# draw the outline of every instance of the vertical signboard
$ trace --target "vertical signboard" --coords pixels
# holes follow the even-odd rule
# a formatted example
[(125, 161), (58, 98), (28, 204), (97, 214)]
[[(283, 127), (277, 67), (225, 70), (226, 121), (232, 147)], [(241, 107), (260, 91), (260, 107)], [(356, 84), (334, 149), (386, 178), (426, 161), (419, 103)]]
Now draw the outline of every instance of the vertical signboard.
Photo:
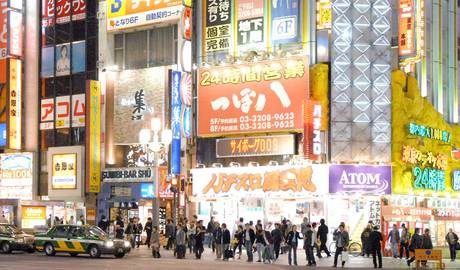
[(171, 74), (171, 124), (172, 134), (171, 157), (171, 174), (176, 175), (180, 175), (181, 164), (180, 160), (181, 160), (181, 103), (180, 87), (181, 83), (181, 72), (177, 71), (172, 71)]
[(18, 11), (14, 10), (10, 10), (8, 13), (8, 27), (9, 25), (8, 32), (8, 55), (13, 56), (22, 57), (23, 34), (22, 13)]
[(239, 50), (243, 45), (245, 49), (256, 48), (259, 46), (264, 46), (264, 0), (237, 0), (237, 42)]
[(46, 99), (42, 99), (41, 102), (41, 107), (40, 109), (41, 113), (40, 130), (47, 130), (54, 129), (54, 119), (55, 103), (53, 98), (50, 98)]
[(206, 0), (204, 7), (204, 29), (204, 49), (205, 53), (220, 51), (226, 51), (230, 50), (231, 46), (232, 30), (232, 24), (231, 0)]
[(0, 30), (2, 34), (0, 36), (0, 125), (6, 129), (7, 117), (7, 109), (8, 105), (7, 100), (8, 95), (7, 80), (7, 58), (6, 60), (7, 52), (7, 11), (8, 9), (7, 4), (7, 0), (0, 0)]
[(300, 20), (301, 0), (292, 0), (290, 1), (270, 1), (271, 8), (270, 12), (271, 24), (271, 40), (272, 44), (276, 44), (293, 43), (301, 41), (300, 24)]
[(188, 7), (185, 7), (182, 13), (181, 23), (182, 27), (181, 26), (182, 31), (182, 35), (184, 39), (189, 40), (191, 40), (192, 36), (192, 28), (193, 30), (192, 23), (192, 8)]
[(9, 100), (8, 104), (9, 109), (8, 130), (8, 136), (9, 148), (18, 150), (21, 149), (22, 125), (22, 110), (21, 106), (22, 102), (22, 64), (20, 60), (16, 59), (9, 59)]
[(99, 81), (87, 81), (87, 109), (87, 127), (86, 131), (87, 145), (86, 161), (88, 170), (87, 169), (86, 186), (87, 191), (96, 193), (100, 192), (101, 173), (101, 90)]
[(305, 157), (311, 160), (318, 160), (322, 153), (321, 127), (322, 119), (322, 107), (318, 101), (310, 100), (306, 100), (304, 104), (304, 142), (303, 140), (304, 148), (304, 153)]
[(85, 101), (85, 94), (79, 94), (77, 95), (72, 95), (72, 121), (71, 126), (74, 127), (84, 127), (85, 125), (85, 112), (86, 114), (85, 106), (86, 108)]
[(72, 153), (70, 154), (56, 154), (52, 155), (52, 189), (77, 189), (77, 153)]
[(415, 9), (414, 0), (399, 0), (399, 34), (398, 38), (399, 42), (399, 56), (405, 57), (410, 56), (414, 56), (416, 52), (416, 44), (415, 21)]
[(55, 126), (57, 129), (62, 128), (68, 128), (70, 127), (70, 123), (71, 105), (70, 96), (60, 96), (56, 97), (56, 102), (55, 115), (56, 113), (55, 122)]
[(330, 0), (317, 0), (317, 24), (316, 28), (319, 30), (324, 29), (331, 29), (332, 23), (332, 4)]

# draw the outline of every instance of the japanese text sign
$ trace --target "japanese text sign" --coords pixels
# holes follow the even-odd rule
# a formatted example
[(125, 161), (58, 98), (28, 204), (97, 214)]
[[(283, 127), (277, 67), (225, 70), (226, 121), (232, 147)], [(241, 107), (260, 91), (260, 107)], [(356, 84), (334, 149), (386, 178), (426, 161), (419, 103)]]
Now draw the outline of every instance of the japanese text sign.
[(323, 194), (327, 193), (328, 185), (323, 181), (328, 175), (328, 170), (326, 165), (313, 165), (311, 166), (271, 166), (249, 167), (238, 167), (216, 168), (193, 169), (192, 172), (194, 179), (199, 179), (193, 185), (193, 195), (199, 197), (244, 196), (242, 197), (257, 196), (263, 196), (266, 194), (271, 194), (268, 196), (304, 196), (308, 193), (317, 194)]
[(152, 24), (155, 23), (180, 19), (181, 13), (183, 8), (181, 0), (109, 0), (107, 3), (107, 31), (114, 31)]
[(415, 10), (414, 0), (400, 0), (399, 3), (399, 56), (411, 56), (415, 55), (416, 49), (416, 45), (415, 43), (416, 39), (415, 26)]
[(183, 38), (187, 40), (191, 40), (192, 36), (192, 28), (193, 30), (192, 23), (192, 8), (188, 7), (185, 7), (182, 14), (182, 19), (181, 19)]
[(456, 191), (460, 191), (460, 171), (456, 170), (458, 171), (453, 171), (452, 182), (452, 189)]
[(22, 77), (22, 62), (17, 59), (10, 59), (9, 66), (9, 120), (8, 135), (9, 148), (14, 149), (21, 149), (22, 143)]
[(0, 154), (0, 198), (9, 199), (13, 199), (32, 200), (33, 196), (33, 172), (34, 170), (33, 153), (11, 153), (9, 154)]
[(205, 11), (204, 34), (205, 38), (203, 39), (205, 43), (204, 46), (204, 50), (207, 52), (222, 51), (229, 50), (231, 45), (231, 38), (233, 30), (231, 26), (232, 20), (232, 12), (231, 10), (232, 6), (230, 0), (206, 0)]
[(238, 31), (237, 35), (237, 41), (238, 45), (244, 45), (253, 46), (259, 43), (263, 43), (264, 39), (264, 0), (237, 0), (237, 27)]
[(318, 30), (323, 29), (331, 29), (332, 23), (332, 2), (329, 0), (317, 0), (317, 28)]
[(180, 89), (181, 81), (181, 72), (177, 71), (171, 71), (171, 80), (170, 84), (171, 94), (171, 128), (172, 132), (171, 153), (171, 174), (175, 175), (179, 175), (181, 170), (181, 115), (182, 109)]
[(360, 166), (352, 165), (331, 165), (329, 169), (329, 193), (351, 192), (353, 193), (360, 192), (366, 194), (391, 194), (391, 187), (392, 171), (391, 166), (372, 166), (364, 165)]
[(304, 156), (311, 160), (318, 160), (323, 151), (322, 150), (321, 128), (322, 120), (322, 107), (319, 101), (310, 100), (306, 100), (304, 106), (304, 139), (303, 143), (304, 149)]
[(9, 24), (8, 32), (9, 30), (8, 37), (8, 53), (9, 55), (21, 57), (22, 56), (23, 38), (23, 17), (21, 12), (13, 10), (8, 11), (8, 21), (9, 19), (8, 26)]
[(416, 136), (420, 136), (421, 137), (440, 141), (446, 143), (450, 143), (452, 138), (451, 137), (451, 133), (445, 130), (443, 130), (422, 125), (419, 125), (414, 123), (410, 123), (408, 126), (408, 130), (409, 134)]
[(198, 82), (198, 136), (215, 136), (226, 134), (284, 131), (298, 131), (303, 130), (302, 103), (309, 95), (308, 64), (306, 57), (294, 57), (286, 60), (266, 61), (245, 65), (237, 65), (226, 67), (200, 68)]
[(300, 22), (301, 0), (294, 0), (290, 1), (270, 1), (271, 5), (271, 39), (272, 43), (277, 44), (290, 43), (299, 42), (301, 38), (300, 29)]
[(291, 155), (295, 153), (294, 140), (294, 135), (275, 135), (271, 136), (266, 136), (230, 138), (216, 139), (216, 155), (218, 158), (227, 157), (250, 156), (261, 156), (284, 155)]
[(92, 80), (87, 82), (87, 103), (88, 105), (86, 109), (89, 117), (85, 120), (88, 122), (88, 127), (86, 130), (87, 149), (86, 156), (86, 169), (87, 178), (86, 187), (88, 191), (98, 193), (100, 190), (101, 174), (102, 144), (101, 139), (102, 141), (101, 117), (102, 113), (101, 96), (101, 89), (100, 82)]
[(70, 19), (74, 20), (82, 20), (86, 18), (86, 0), (42, 0), (42, 27), (53, 26), (55, 21), (59, 24), (69, 23)]
[(77, 189), (76, 175), (77, 167), (76, 169), (77, 163), (77, 154), (56, 154), (52, 156), (52, 189)]

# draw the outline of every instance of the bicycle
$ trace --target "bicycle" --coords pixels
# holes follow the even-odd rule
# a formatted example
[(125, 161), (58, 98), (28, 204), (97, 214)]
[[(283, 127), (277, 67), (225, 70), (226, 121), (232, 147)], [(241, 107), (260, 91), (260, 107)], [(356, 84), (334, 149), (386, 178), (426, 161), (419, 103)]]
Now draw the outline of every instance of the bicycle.
[[(353, 242), (351, 239), (347, 249), (347, 251), (354, 257), (359, 257), (362, 253), (362, 246), (361, 244), (357, 242)], [(335, 254), (336, 246), (336, 241), (332, 241), (329, 246), (329, 250), (331, 254)]]

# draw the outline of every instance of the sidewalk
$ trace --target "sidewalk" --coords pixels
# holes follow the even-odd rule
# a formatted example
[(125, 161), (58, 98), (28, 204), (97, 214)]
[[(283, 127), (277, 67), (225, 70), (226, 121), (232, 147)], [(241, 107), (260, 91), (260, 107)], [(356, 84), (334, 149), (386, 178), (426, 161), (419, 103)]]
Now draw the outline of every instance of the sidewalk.
[[(235, 259), (230, 259), (228, 262), (216, 259), (216, 255), (210, 249), (206, 248), (202, 256), (202, 262), (214, 262), (217, 264), (238, 264), (239, 266), (246, 265), (265, 265), (262, 263), (257, 263), (258, 257), (256, 252), (254, 255), (254, 263), (246, 263), (247, 257), (244, 249), (241, 259), (238, 259), (238, 254)], [(348, 268), (373, 268), (372, 257), (368, 258), (360, 257), (353, 257), (351, 256), (345, 267)], [(396, 259), (385, 257), (383, 259), (383, 268), (388, 269), (410, 269), (407, 265), (405, 259)], [(134, 257), (151, 258), (151, 253), (144, 245), (139, 249), (134, 249), (129, 255), (129, 257)], [(333, 257), (318, 259), (316, 256), (317, 267), (324, 268), (331, 268), (333, 264)], [(272, 263), (272, 265), (282, 266), (286, 266), (286, 269), (299, 269), (293, 266), (289, 268), (288, 263), (288, 258), (287, 254), (282, 254), (276, 262)], [(299, 268), (305, 269), (306, 263), (306, 258), (304, 250), (299, 249), (297, 255)], [(173, 251), (161, 249), (161, 254), (162, 258), (159, 260), (176, 260), (173, 255)], [(460, 269), (460, 260), (451, 263), (450, 260), (444, 260), (447, 269)], [(185, 260), (196, 261), (194, 254), (190, 254), (188, 249)], [(427, 269), (435, 269), (435, 265), (434, 264), (429, 264)], [(411, 268), (415, 268), (415, 261), (411, 266)]]

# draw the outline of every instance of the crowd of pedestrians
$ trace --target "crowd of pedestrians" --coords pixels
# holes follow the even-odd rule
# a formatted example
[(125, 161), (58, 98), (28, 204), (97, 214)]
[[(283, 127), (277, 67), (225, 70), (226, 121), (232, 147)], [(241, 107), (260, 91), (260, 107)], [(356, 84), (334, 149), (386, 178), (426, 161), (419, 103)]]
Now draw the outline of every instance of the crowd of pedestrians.
[[(172, 250), (178, 259), (184, 259), (187, 255), (187, 251), (197, 259), (201, 259), (205, 245), (215, 254), (216, 260), (222, 260), (226, 261), (230, 259), (241, 260), (245, 249), (247, 262), (254, 262), (270, 264), (277, 261), (281, 254), (287, 254), (288, 265), (298, 265), (298, 251), (303, 243), (307, 265), (312, 267), (317, 265), (317, 259), (332, 256), (327, 246), (328, 240), (333, 240), (335, 244), (333, 267), (344, 267), (348, 260), (350, 243), (350, 235), (345, 224), (341, 223), (336, 230), (332, 231), (333, 239), (327, 239), (330, 232), (325, 220), (321, 219), (319, 224), (310, 222), (306, 217), (299, 227), (290, 221), (285, 219), (278, 223), (263, 224), (259, 219), (254, 225), (253, 221), (245, 222), (244, 218), (240, 218), (231, 228), (225, 223), (221, 224), (212, 217), (205, 227), (203, 221), (194, 216), (191, 220), (181, 219), (176, 224), (171, 220), (167, 220), (164, 237), (166, 238), (163, 246), (164, 250)], [(382, 268), (382, 249), (390, 252), (393, 258), (405, 258), (409, 267), (415, 260), (414, 249), (433, 249), (429, 228), (422, 233), (418, 227), (412, 236), (404, 223), (399, 229), (395, 224), (385, 237), (380, 231), (380, 227), (369, 222), (361, 233), (362, 256), (371, 257), (375, 268)], [(126, 224), (120, 216), (115, 220), (115, 234), (117, 238), (126, 239), (131, 242), (132, 247), (139, 247), (142, 241), (140, 235), (146, 231), (146, 245), (152, 249), (152, 257), (161, 258), (160, 251), (162, 244), (160, 233), (157, 226), (153, 226), (151, 217), (143, 227), (138, 218), (132, 218)], [(445, 237), (446, 243), (449, 247), (451, 260), (456, 260), (456, 253), (460, 248), (458, 237), (451, 228)], [(98, 226), (107, 231), (110, 224), (104, 217)], [(422, 262), (423, 266), (427, 262)]]

